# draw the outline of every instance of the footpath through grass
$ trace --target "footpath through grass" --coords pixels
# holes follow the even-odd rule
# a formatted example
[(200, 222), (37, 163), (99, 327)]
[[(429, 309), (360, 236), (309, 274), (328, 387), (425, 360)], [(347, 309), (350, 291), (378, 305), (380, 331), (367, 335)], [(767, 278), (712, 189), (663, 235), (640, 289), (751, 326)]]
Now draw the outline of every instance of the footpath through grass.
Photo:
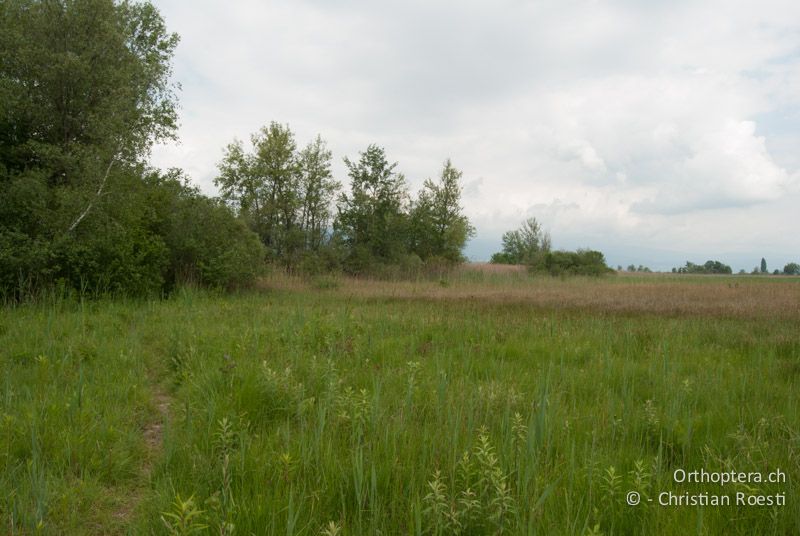
[[(800, 313), (783, 303), (797, 303), (799, 282), (726, 278), (611, 281), (473, 280), (399, 286), (330, 280), (307, 284), (283, 279), (267, 283), (264, 290), (234, 297), (187, 292), (163, 302), (105, 302), (27, 306), (0, 311), (0, 532), (13, 534), (176, 533), (193, 527), (219, 534), (800, 534), (800, 415), (797, 408), (800, 373)], [(701, 470), (785, 475), (783, 482), (713, 483), (674, 482), (675, 472)], [(738, 505), (737, 497), (772, 497), (773, 506)], [(713, 507), (693, 504), (725, 496), (732, 504)], [(631, 491), (639, 493), (640, 505), (626, 504)], [(691, 309), (690, 295), (710, 296)]]

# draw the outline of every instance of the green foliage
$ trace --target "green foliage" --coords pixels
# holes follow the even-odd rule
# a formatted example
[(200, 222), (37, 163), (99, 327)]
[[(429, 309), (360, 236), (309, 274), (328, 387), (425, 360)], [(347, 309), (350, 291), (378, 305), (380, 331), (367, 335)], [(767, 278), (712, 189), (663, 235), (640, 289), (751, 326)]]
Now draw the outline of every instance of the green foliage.
[[(551, 251), (551, 239), (549, 234), (543, 230), (540, 223), (534, 218), (528, 218), (519, 229), (507, 232), (503, 235), (503, 250), (492, 255), (490, 262), (496, 264), (526, 264), (531, 272), (543, 272), (554, 276), (581, 275), (597, 276), (614, 272), (606, 265), (604, 256), (601, 252), (590, 250), (566, 251)], [(632, 264), (628, 270), (635, 270)], [(644, 267), (640, 267), (641, 271), (645, 271)]]
[(155, 212), (151, 218), (163, 235), (169, 254), (169, 263), (165, 276), (168, 289), (184, 283), (230, 289), (248, 286), (263, 269), (264, 249), (256, 234), (249, 230), (243, 222), (235, 217), (227, 207), (218, 201), (204, 196), (176, 171), (166, 175), (152, 174), (148, 177), (148, 204)]
[(151, 170), (139, 170), (117, 178), (117, 186), (73, 232), (56, 236), (49, 240), (43, 238), (35, 239), (21, 232), (5, 229), (0, 230), (0, 292), (7, 298), (20, 298), (52, 285), (94, 294), (157, 295), (182, 283), (227, 288), (247, 286), (260, 271), (263, 261), (263, 248), (255, 235), (223, 205), (202, 195), (175, 172), (163, 175)]
[(301, 266), (314, 271), (323, 261), (316, 259), (328, 244), (332, 200), (340, 185), (332, 178), (330, 169), (331, 153), (319, 136), (299, 153), (290, 127), (273, 122), (251, 137), (252, 152), (245, 152), (241, 142), (235, 141), (227, 147), (215, 183), (220, 189), (223, 200), (258, 234), (267, 250), (269, 259), (290, 268)]
[(172, 505), (171, 511), (165, 512), (161, 515), (161, 520), (169, 535), (174, 536), (187, 536), (206, 532), (208, 525), (203, 523), (204, 516), (204, 512), (197, 507), (192, 496), (185, 500), (178, 495)]
[(502, 237), (502, 251), (492, 255), (490, 262), (497, 264), (523, 264), (532, 265), (541, 263), (543, 258), (551, 250), (551, 239), (549, 233), (545, 232), (539, 222), (534, 218), (530, 218), (523, 222), (519, 229), (504, 233)]
[(64, 210), (58, 199), (66, 199), (68, 191), (45, 187), (43, 196), (48, 197), (47, 208), (39, 213), (39, 224), (35, 226), (28, 223), (23, 215), (14, 214), (16, 199), (5, 198), (0, 201), (5, 216), (0, 224), (0, 293), (7, 298), (19, 298), (53, 284), (82, 291), (142, 294), (160, 291), (168, 261), (168, 254), (164, 240), (153, 228), (139, 171), (137, 168), (121, 170), (114, 175), (114, 186), (92, 204), (93, 209), (72, 231), (65, 231), (62, 226), (71, 211)]
[(0, 36), (0, 94), (5, 110), (0, 116), (0, 157), (12, 171), (33, 168), (45, 170), (51, 184), (79, 186), (95, 168), (94, 161), (103, 169), (113, 157), (127, 162), (142, 154), (155, 139), (173, 136), (176, 122), (176, 97), (169, 79), (171, 69), (170, 60), (178, 41), (177, 35), (168, 33), (158, 11), (149, 3), (116, 3), (109, 0), (79, 0), (68, 2), (48, 2), (33, 0), (8, 0), (0, 11)]
[(512, 524), (517, 509), (513, 491), (510, 487), (510, 475), (506, 473), (487, 434), (486, 427), (479, 430), (478, 440), (472, 452), (466, 450), (453, 469), (455, 476), (452, 492), (448, 492), (448, 488), (440, 471), (436, 470), (428, 484), (429, 493), (423, 498), (430, 534), (504, 534)]
[(531, 270), (536, 271), (543, 271), (555, 276), (570, 275), (598, 276), (614, 272), (606, 264), (604, 256), (601, 252), (592, 250), (579, 250), (575, 251), (557, 251), (547, 252), (539, 263), (531, 265)]
[(273, 122), (251, 138), (253, 150), (249, 153), (238, 140), (227, 147), (215, 181), (225, 202), (260, 236), (267, 249), (269, 260), (306, 274), (316, 274), (343, 269), (348, 272), (390, 278), (420, 275), (425, 266), (438, 273), (442, 260), (450, 266), (463, 261), (462, 251), (466, 242), (475, 232), (462, 212), (460, 181), (462, 174), (446, 160), (439, 182), (426, 181), (417, 201), (411, 204), (404, 177), (395, 171), (397, 164), (388, 162), (383, 148), (371, 144), (356, 161), (344, 158), (350, 179), (350, 192), (339, 193), (335, 220), (332, 213), (332, 203), (341, 187), (331, 174), (331, 153), (319, 136), (299, 152), (290, 128)]
[(300, 223), (304, 232), (305, 242), (304, 246), (306, 251), (319, 255), (322, 249), (326, 248), (332, 223), (332, 202), (341, 185), (332, 178), (331, 166), (332, 154), (319, 135), (301, 151), (298, 156), (300, 197), (302, 202)]
[(223, 198), (250, 226), (260, 237), (268, 251), (269, 258), (274, 259), (292, 256), (298, 247), (299, 229), (298, 215), (300, 206), (298, 174), (294, 136), (289, 127), (273, 122), (250, 137), (254, 152), (246, 154), (240, 141), (236, 141), (229, 145), (219, 166), (220, 174), (215, 180)]
[(149, 3), (80, 0), (65, 2), (14, 0), (3, 3), (0, 13), (0, 184), (4, 194), (0, 199), (0, 299), (20, 299), (50, 288), (98, 295), (105, 293), (132, 295), (158, 294), (187, 279), (211, 286), (237, 286), (252, 280), (263, 253), (248, 231), (226, 209), (173, 178), (159, 177), (143, 163), (154, 140), (174, 137), (177, 100), (170, 80), (171, 58), (179, 37), (168, 33), (158, 11)]
[(491, 255), (490, 263), (495, 264), (518, 264), (516, 256), (506, 252), (498, 252)]
[(765, 258), (762, 257), (760, 264), (760, 272), (763, 274), (768, 273), (767, 263), (765, 259)]
[(460, 204), (461, 190), (460, 181), (463, 173), (456, 169), (449, 159), (444, 164), (439, 182), (435, 183), (429, 179), (425, 181), (422, 189), (410, 210), (410, 250), (424, 261), (437, 257), (453, 264), (464, 261), (462, 251), (468, 239), (474, 236), (475, 231), (462, 211)]
[(731, 267), (719, 261), (708, 260), (707, 262), (702, 265), (698, 265), (691, 262), (687, 261), (685, 266), (672, 270), (678, 273), (699, 274), (732, 274), (732, 270)]
[(340, 194), (335, 231), (345, 250), (344, 262), (347, 270), (353, 273), (363, 273), (376, 264), (395, 264), (406, 251), (408, 190), (403, 175), (394, 171), (398, 163), (389, 164), (384, 149), (376, 145), (370, 145), (360, 156), (358, 161), (345, 160), (351, 182), (351, 192)]
[(783, 275), (800, 275), (800, 264), (791, 262), (786, 264), (783, 270)]

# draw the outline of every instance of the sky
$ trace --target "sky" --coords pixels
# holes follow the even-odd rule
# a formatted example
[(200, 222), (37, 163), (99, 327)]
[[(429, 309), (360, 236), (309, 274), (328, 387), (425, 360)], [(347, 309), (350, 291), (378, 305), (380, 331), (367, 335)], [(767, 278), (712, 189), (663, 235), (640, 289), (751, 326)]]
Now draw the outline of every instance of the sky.
[(437, 178), (447, 157), (463, 172), (463, 209), (478, 231), (464, 251), (471, 260), (482, 261), (501, 248), (501, 235), (534, 216), (550, 233), (557, 249), (593, 248), (604, 252), (610, 266), (645, 265), (657, 271), (713, 259), (750, 271), (765, 257), (770, 271), (800, 259), (800, 2), (793, 0), (510, 1), (473, 2), (330, 0), (255, 1), (153, 0), (170, 29), (182, 38), (174, 56), (174, 80), (181, 85), (179, 142), (155, 146), (152, 156), (154, 166), (183, 168), (205, 193), (216, 194), (213, 181), (226, 144), (244, 139), (272, 121), (290, 125), (301, 147), (320, 134), (334, 153), (334, 175), (347, 186), (343, 157), (356, 158), (371, 142), (384, 147), (415, 193), (426, 178)]

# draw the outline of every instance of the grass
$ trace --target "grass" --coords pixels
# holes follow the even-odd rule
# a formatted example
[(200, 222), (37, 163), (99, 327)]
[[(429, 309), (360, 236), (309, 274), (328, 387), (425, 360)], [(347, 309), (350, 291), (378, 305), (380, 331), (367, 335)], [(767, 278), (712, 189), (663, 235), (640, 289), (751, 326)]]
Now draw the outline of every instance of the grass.
[[(799, 533), (800, 421), (797, 392), (800, 375), (800, 283), (799, 279), (665, 276), (557, 280), (528, 278), (525, 274), (472, 271), (431, 282), (379, 282), (329, 278), (307, 282), (275, 275), (252, 293), (228, 296), (186, 291), (165, 302), (55, 302), (0, 311), (0, 420), (0, 530), (12, 534), (189, 533), (194, 529), (224, 534), (790, 534)], [(688, 493), (786, 493), (786, 506), (660, 507), (659, 492)], [(785, 472), (786, 483), (719, 486), (673, 482), (675, 469)], [(639, 491), (644, 501), (634, 508), (624, 503), (627, 491)]]

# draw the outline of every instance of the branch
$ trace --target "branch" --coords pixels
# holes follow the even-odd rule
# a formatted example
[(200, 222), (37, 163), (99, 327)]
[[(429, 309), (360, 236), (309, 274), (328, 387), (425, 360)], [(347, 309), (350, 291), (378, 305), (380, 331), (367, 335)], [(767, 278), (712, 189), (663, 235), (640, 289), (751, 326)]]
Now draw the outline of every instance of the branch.
[(91, 200), (86, 208), (70, 226), (67, 232), (72, 232), (91, 210), (97, 198), (101, 196), (111, 170), (114, 163), (119, 156), (119, 151), (112, 156), (110, 161), (97, 191), (93, 200)]

